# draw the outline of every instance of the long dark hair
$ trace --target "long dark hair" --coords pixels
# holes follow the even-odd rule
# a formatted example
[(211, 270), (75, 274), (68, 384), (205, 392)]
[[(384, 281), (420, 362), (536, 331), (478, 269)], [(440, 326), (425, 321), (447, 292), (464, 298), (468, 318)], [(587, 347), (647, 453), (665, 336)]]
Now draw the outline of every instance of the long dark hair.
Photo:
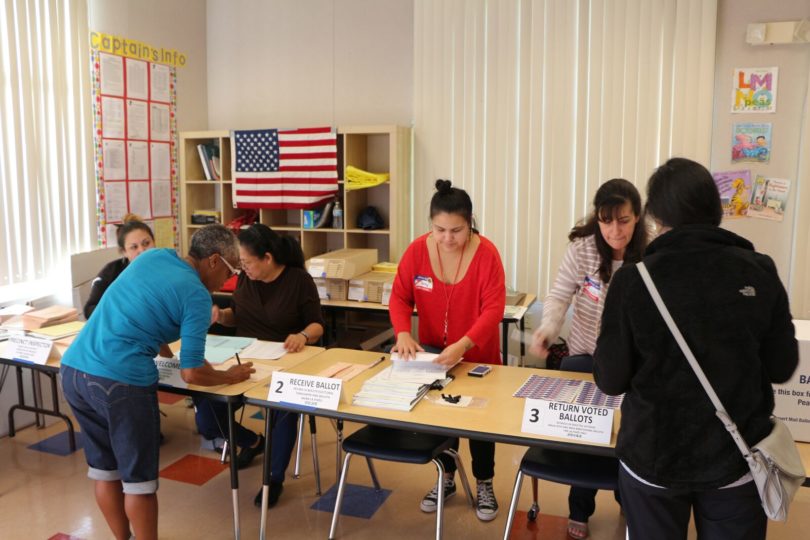
[(291, 267), (304, 268), (304, 254), (297, 240), (290, 236), (281, 236), (266, 225), (259, 223), (255, 223), (249, 227), (241, 231), (238, 236), (240, 244), (244, 247), (253, 255), (259, 258), (263, 258), (269, 252), (276, 263)]
[(153, 242), (155, 240), (153, 232), (149, 226), (142, 222), (140, 216), (133, 214), (128, 214), (123, 217), (123, 223), (119, 225), (115, 225), (117, 229), (116, 233), (117, 243), (120, 249), (123, 253), (125, 250), (125, 244), (127, 235), (131, 232), (137, 230), (141, 230), (147, 233), (151, 238)]
[[(641, 217), (641, 200), (639, 192), (633, 184), (623, 178), (614, 178), (604, 183), (596, 192), (593, 203), (593, 210), (589, 217), (572, 228), (569, 234), (569, 241), (593, 235), (600, 258), (599, 275), (603, 283), (608, 284), (612, 275), (612, 261), (613, 251), (602, 235), (599, 226), (599, 221), (608, 221), (613, 219), (620, 208), (629, 202), (636, 217)], [(635, 228), (630, 241), (625, 250), (623, 261), (633, 263), (640, 261), (647, 242), (647, 230), (640, 219)]]
[(435, 183), (436, 192), (431, 198), (429, 215), (431, 219), (437, 214), (442, 213), (454, 214), (459, 215), (466, 220), (472, 232), (477, 233), (472, 211), (472, 201), (468, 194), (464, 189), (453, 187), (451, 180), (437, 179)]

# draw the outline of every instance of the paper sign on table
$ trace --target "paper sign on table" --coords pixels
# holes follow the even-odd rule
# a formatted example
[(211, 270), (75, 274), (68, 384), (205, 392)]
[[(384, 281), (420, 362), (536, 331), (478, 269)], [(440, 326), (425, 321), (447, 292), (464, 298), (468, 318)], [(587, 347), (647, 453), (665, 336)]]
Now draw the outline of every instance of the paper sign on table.
[(532, 399), (526, 399), (522, 423), (521, 431), (544, 436), (550, 436), (588, 442), (606, 444), (610, 442), (612, 431), (614, 409), (583, 404)]
[(187, 388), (188, 384), (182, 379), (180, 368), (180, 362), (179, 358), (169, 358), (158, 356), (154, 358), (154, 360), (159, 376), (159, 383), (169, 385), (178, 388)]
[(30, 362), (36, 364), (43, 365), (47, 363), (49, 359), (59, 360), (61, 356), (51, 340), (47, 339), (18, 335), (10, 335), (4, 354), (8, 358)]
[(272, 379), (268, 396), (268, 401), (275, 402), (281, 402), (309, 407), (331, 410), (337, 410), (339, 404), (343, 380), (277, 371), (272, 374)]

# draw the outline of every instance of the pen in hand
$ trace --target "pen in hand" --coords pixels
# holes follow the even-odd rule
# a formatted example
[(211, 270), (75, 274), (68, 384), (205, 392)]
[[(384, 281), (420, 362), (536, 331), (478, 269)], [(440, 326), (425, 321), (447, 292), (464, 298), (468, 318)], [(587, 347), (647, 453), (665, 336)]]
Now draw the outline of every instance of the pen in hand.
[(241, 365), (241, 361), (238, 353), (239, 352), (235, 353), (235, 357), (238, 365)]

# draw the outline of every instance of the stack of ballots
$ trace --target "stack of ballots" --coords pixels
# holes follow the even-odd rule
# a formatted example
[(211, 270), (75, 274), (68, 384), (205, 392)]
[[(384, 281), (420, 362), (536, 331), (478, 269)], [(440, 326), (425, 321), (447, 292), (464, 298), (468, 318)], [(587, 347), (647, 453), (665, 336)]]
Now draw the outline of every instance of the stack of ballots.
[(434, 381), (445, 379), (448, 367), (433, 361), (437, 355), (428, 353), (418, 353), (416, 358), (411, 360), (399, 359), (395, 352), (391, 357), (393, 365), (387, 368), (364, 382), (359, 392), (354, 395), (353, 404), (362, 406), (405, 411), (409, 411), (426, 395)]

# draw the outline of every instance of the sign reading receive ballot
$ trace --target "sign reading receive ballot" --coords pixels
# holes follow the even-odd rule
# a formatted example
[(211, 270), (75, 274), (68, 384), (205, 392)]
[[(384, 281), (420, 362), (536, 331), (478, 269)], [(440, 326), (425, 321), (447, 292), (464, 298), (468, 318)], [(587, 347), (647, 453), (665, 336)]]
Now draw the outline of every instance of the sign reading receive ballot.
[(582, 404), (531, 399), (526, 399), (521, 430), (526, 433), (563, 438), (596, 443), (609, 444), (611, 436), (613, 423), (613, 409)]
[(274, 371), (272, 377), (267, 401), (276, 402), (282, 402), (310, 407), (332, 410), (337, 410), (339, 404), (343, 380), (316, 376)]

